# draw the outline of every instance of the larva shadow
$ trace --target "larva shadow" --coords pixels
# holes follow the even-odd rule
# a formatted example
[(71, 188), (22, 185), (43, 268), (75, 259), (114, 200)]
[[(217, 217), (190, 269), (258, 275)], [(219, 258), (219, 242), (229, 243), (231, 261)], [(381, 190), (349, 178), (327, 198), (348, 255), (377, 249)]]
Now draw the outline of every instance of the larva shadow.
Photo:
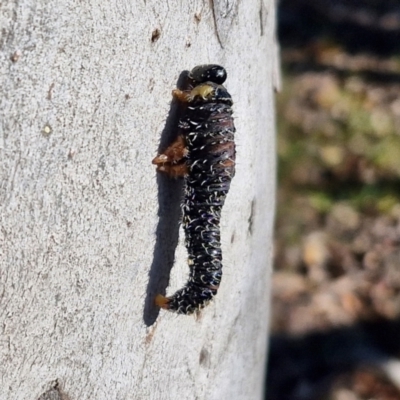
[[(181, 202), (183, 194), (183, 179), (173, 179), (161, 173), (157, 173), (158, 197), (158, 215), (159, 219), (156, 231), (156, 241), (154, 249), (153, 260), (149, 273), (149, 280), (145, 302), (143, 319), (146, 326), (151, 326), (156, 320), (159, 313), (159, 308), (155, 305), (154, 301), (156, 294), (165, 294), (169, 282), (170, 272), (174, 263), (175, 253), (179, 237), (179, 227), (182, 216), (181, 206)], [(178, 124), (181, 112), (179, 105), (176, 100), (172, 100), (168, 116), (160, 140), (159, 150), (163, 150), (176, 139), (178, 131)], [(176, 87), (182, 90), (187, 86), (188, 71), (184, 71), (180, 74)]]

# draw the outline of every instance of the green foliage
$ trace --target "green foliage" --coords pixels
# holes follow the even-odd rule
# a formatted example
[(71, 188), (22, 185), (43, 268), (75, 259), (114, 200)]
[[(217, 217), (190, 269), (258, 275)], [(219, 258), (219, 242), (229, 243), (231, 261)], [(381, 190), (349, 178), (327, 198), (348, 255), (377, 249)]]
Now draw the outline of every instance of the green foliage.
[(298, 75), (285, 71), (284, 76), (284, 88), (277, 98), (278, 120), (278, 146), (280, 191), (283, 200), (293, 204), (297, 196), (306, 197), (309, 205), (322, 215), (328, 213), (335, 201), (347, 199), (357, 210), (367, 213), (388, 213), (400, 200), (400, 151), (400, 124), (394, 110), (396, 97), (389, 95), (381, 85), (369, 82), (353, 74), (340, 79), (331, 73), (306, 72)]

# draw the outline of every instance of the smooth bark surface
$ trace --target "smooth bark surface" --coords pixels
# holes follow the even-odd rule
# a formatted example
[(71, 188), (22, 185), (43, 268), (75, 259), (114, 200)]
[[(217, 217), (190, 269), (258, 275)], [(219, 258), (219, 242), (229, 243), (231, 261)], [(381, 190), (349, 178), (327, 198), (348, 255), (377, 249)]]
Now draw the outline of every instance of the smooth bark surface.
[[(277, 76), (274, 37), (274, 2), (265, 0), (233, 1), (149, 1), (7, 0), (0, 4), (0, 349), (0, 400), (163, 399), (261, 399), (267, 338), (275, 175), (273, 80)], [(186, 281), (188, 270), (183, 234), (179, 227), (182, 182), (157, 176), (151, 161), (161, 143), (173, 135), (178, 111), (171, 103), (171, 90), (175, 87), (182, 71), (203, 63), (219, 63), (229, 71), (226, 86), (233, 97), (237, 138), (237, 170), (222, 216), (223, 281), (216, 299), (198, 316), (181, 316), (156, 309), (153, 304), (155, 292), (172, 293)]]

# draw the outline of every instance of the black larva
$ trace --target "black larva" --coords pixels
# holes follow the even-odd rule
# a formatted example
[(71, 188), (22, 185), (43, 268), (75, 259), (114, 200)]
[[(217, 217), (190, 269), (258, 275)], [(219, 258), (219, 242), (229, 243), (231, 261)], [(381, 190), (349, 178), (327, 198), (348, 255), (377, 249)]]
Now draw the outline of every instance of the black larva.
[(170, 297), (156, 296), (156, 304), (160, 307), (183, 314), (190, 314), (203, 307), (216, 295), (222, 277), (222, 259), (220, 237), (220, 216), (235, 170), (235, 150), (234, 135), (235, 129), (232, 116), (232, 100), (230, 95), (222, 84), (227, 76), (224, 68), (217, 65), (202, 65), (194, 68), (189, 74), (190, 86), (188, 90), (173, 90), (173, 96), (185, 106), (185, 111), (179, 123), (180, 132), (176, 141), (153, 160), (158, 170), (173, 176), (185, 176), (185, 194), (182, 206), (183, 210), (183, 222), (189, 259), (190, 272), (188, 281), (185, 286)]

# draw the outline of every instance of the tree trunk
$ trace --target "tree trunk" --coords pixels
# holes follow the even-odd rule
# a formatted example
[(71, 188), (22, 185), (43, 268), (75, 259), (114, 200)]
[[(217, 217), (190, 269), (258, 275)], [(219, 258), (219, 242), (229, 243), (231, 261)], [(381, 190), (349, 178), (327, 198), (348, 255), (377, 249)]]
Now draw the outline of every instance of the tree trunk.
[[(260, 399), (262, 395), (268, 324), (275, 175), (273, 80), (275, 74), (274, 5), (273, 0), (185, 1), (172, 2), (152, 1), (7, 0), (0, 5), (0, 131), (0, 377), (0, 399), (36, 400), (151, 399)], [(171, 294), (186, 281), (188, 270), (183, 233), (179, 226), (182, 182), (157, 175), (151, 160), (156, 154), (160, 140), (166, 140), (176, 124), (177, 110), (170, 108), (171, 94), (182, 71), (204, 63), (221, 63), (229, 73), (225, 84), (234, 101), (238, 167), (223, 211), (221, 227), (224, 273), (220, 290), (212, 303), (196, 316), (179, 315), (155, 308), (153, 300), (157, 292)]]

